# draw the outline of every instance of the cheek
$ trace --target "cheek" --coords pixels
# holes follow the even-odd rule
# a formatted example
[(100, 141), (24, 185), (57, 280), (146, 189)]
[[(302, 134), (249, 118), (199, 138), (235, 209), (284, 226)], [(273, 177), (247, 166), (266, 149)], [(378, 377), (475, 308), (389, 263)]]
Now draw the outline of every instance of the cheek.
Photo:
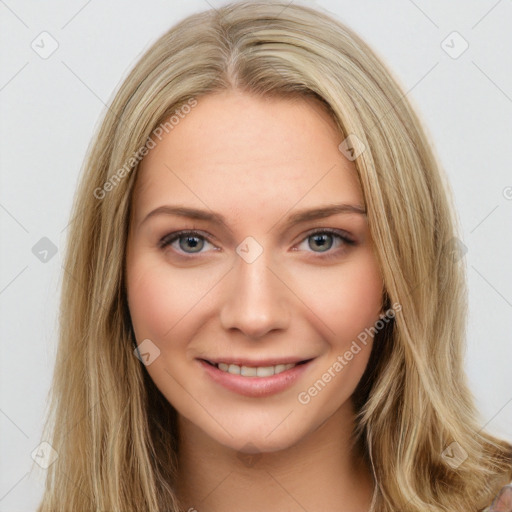
[(383, 283), (378, 265), (372, 253), (367, 251), (345, 265), (324, 269), (325, 287), (326, 292), (319, 294), (317, 286), (308, 296), (313, 309), (319, 318), (315, 322), (329, 346), (313, 375), (305, 384), (297, 398), (300, 404), (311, 408), (310, 412), (317, 409), (319, 415), (331, 415), (351, 397), (367, 366), (373, 344), (373, 330), (381, 315)]
[(383, 283), (377, 268), (369, 265), (364, 267), (355, 269), (352, 273), (341, 277), (342, 281), (339, 285), (341, 289), (341, 304), (336, 315), (336, 319), (339, 326), (347, 331), (351, 331), (353, 337), (356, 333), (347, 326), (352, 325), (359, 332), (366, 327), (374, 324), (377, 320), (382, 308), (382, 297)]
[(200, 325), (209, 306), (210, 292), (222, 276), (223, 269), (213, 272), (208, 268), (175, 268), (162, 257), (150, 252), (133, 252), (127, 260), (127, 291), (129, 308), (135, 333), (139, 342), (145, 338), (154, 339), (163, 348), (172, 340), (173, 346)]
[(148, 257), (140, 256), (135, 256), (129, 262), (127, 270), (127, 289), (128, 301), (133, 327), (139, 342), (146, 337), (161, 342), (169, 336), (174, 326), (186, 312), (185, 308), (187, 293), (193, 293), (181, 283), (178, 275), (172, 280), (163, 267), (152, 263)]
[(161, 337), (165, 330), (170, 328), (170, 324), (164, 325), (163, 304), (168, 302), (173, 299), (165, 293), (165, 288), (161, 282), (155, 278), (155, 274), (145, 269), (144, 265), (136, 263), (129, 267), (127, 275), (127, 291), (129, 308), (133, 326), (138, 342), (145, 338), (155, 339)]
[(313, 280), (318, 285), (311, 287), (311, 279), (301, 285), (304, 292), (305, 302), (317, 315), (324, 325), (323, 331), (326, 338), (338, 344), (348, 343), (367, 327), (372, 326), (378, 320), (382, 306), (382, 297), (383, 283), (378, 265), (372, 253), (368, 250), (360, 254), (346, 265), (327, 267)]

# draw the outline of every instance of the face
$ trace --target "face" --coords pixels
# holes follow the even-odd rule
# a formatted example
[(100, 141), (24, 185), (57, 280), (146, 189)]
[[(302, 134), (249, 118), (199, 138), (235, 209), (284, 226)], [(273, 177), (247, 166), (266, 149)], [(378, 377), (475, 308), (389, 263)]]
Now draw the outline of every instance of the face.
[(268, 453), (294, 445), (338, 412), (349, 409), (350, 398), (365, 369), (373, 341), (352, 343), (380, 318), (383, 285), (364, 212), (363, 198), (354, 165), (337, 149), (342, 140), (331, 119), (313, 99), (263, 99), (232, 91), (200, 97), (196, 107), (160, 139), (141, 163), (134, 192), (127, 249), (127, 289), (129, 308), (137, 342), (147, 351), (146, 370), (181, 418), (221, 445), (248, 452), (248, 444)]

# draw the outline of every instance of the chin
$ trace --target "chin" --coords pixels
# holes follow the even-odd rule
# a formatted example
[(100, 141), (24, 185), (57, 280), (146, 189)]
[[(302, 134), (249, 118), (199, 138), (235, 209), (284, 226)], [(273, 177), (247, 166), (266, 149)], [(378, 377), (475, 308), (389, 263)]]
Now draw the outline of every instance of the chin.
[[(263, 418), (256, 418), (252, 415), (241, 418), (239, 422), (229, 421), (229, 434), (215, 423), (211, 431), (205, 429), (204, 432), (220, 444), (235, 451), (247, 454), (276, 452), (290, 448), (299, 442), (315, 429), (314, 425), (309, 426), (304, 422), (297, 423), (297, 418), (290, 422), (285, 420), (287, 413), (275, 419)], [(295, 415), (291, 413), (290, 418)]]

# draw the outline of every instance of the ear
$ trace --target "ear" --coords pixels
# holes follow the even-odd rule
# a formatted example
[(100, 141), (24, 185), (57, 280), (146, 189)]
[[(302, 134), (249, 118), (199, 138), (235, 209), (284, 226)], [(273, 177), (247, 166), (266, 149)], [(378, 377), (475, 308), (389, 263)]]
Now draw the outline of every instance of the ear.
[(391, 301), (387, 292), (384, 288), (382, 294), (382, 304), (381, 311), (379, 311), (383, 314), (390, 309), (391, 305)]

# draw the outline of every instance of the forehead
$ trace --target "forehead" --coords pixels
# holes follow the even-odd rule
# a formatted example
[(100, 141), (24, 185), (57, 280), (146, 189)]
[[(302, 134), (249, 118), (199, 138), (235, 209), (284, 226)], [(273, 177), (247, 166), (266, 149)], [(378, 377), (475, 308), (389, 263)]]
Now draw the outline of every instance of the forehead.
[(149, 208), (178, 200), (216, 209), (222, 205), (235, 211), (259, 211), (270, 204), (290, 208), (294, 201), (301, 200), (301, 206), (307, 206), (308, 202), (317, 203), (319, 199), (363, 203), (354, 164), (346, 159), (337, 147), (343, 139), (333, 120), (319, 102), (310, 98), (264, 98), (233, 91), (227, 91), (200, 97), (196, 106), (156, 142), (156, 146), (146, 156), (139, 167), (134, 197), (135, 209), (140, 215)]

